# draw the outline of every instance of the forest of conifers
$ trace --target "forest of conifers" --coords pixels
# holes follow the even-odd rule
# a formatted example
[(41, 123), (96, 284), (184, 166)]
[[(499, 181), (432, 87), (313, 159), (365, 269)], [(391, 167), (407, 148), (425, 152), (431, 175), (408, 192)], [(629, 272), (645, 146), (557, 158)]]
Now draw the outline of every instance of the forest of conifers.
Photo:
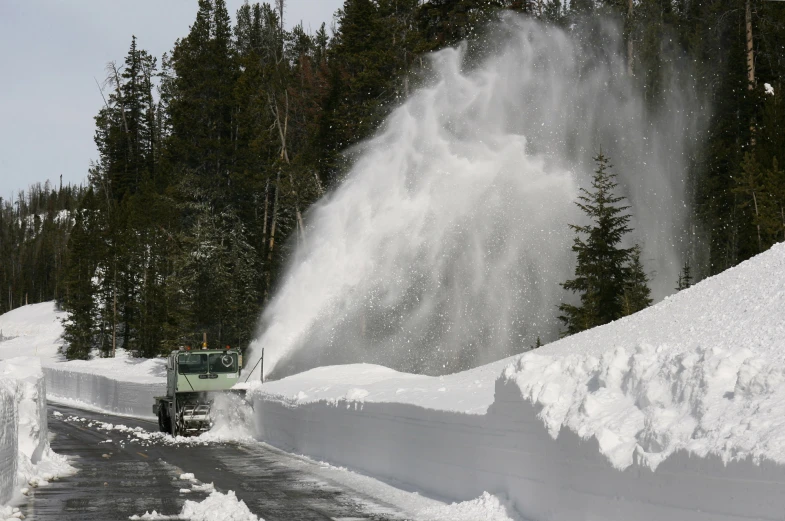
[[(352, 162), (351, 146), (372, 135), (385, 116), (427, 76), (427, 53), (468, 38), (470, 54), (487, 24), (510, 9), (577, 32), (587, 17), (612, 17), (620, 21), (626, 44), (623, 53), (653, 112), (666, 85), (667, 60), (676, 54), (694, 62), (700, 95), (709, 102), (711, 118), (705, 141), (690, 160), (693, 213), (709, 248), (705, 260), (693, 259), (693, 273), (714, 275), (785, 239), (785, 164), (785, 109), (782, 91), (785, 67), (785, 2), (758, 0), (573, 0), (567, 8), (555, 0), (347, 0), (330, 25), (309, 34), (300, 26), (285, 30), (285, 3), (244, 5), (232, 19), (223, 0), (200, 0), (190, 32), (174, 43), (171, 51), (158, 59), (144, 51), (144, 43), (129, 35), (129, 54), (108, 65), (101, 108), (95, 118), (98, 158), (91, 164), (84, 187), (37, 185), (0, 204), (0, 314), (27, 303), (55, 300), (72, 314), (66, 332), (68, 358), (86, 358), (95, 348), (105, 355), (122, 346), (138, 356), (155, 356), (183, 343), (189, 333), (207, 331), (212, 343), (246, 346), (292, 250), (308, 233), (307, 208), (338, 184)], [(59, 172), (41, 172), (41, 178), (57, 178)]]

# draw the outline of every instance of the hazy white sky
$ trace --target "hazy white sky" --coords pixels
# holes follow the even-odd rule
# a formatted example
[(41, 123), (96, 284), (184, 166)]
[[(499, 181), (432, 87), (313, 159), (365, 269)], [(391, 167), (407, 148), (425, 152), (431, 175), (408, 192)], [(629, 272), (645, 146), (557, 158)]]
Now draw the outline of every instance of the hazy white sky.
[[(0, 197), (6, 198), (32, 183), (47, 180), (57, 184), (62, 173), (64, 183), (80, 183), (85, 180), (89, 161), (97, 156), (93, 140), (94, 123), (93, 118), (103, 103), (95, 81), (103, 82), (107, 61), (121, 62), (126, 55), (132, 35), (136, 35), (140, 46), (158, 57), (171, 49), (176, 38), (186, 36), (197, 10), (197, 0), (135, 0), (124, 2), (113, 0), (0, 0)], [(288, 27), (302, 21), (306, 29), (316, 30), (324, 21), (330, 27), (333, 13), (343, 5), (343, 0), (286, 0), (285, 20)], [(231, 16), (242, 4), (244, 0), (226, 0)]]

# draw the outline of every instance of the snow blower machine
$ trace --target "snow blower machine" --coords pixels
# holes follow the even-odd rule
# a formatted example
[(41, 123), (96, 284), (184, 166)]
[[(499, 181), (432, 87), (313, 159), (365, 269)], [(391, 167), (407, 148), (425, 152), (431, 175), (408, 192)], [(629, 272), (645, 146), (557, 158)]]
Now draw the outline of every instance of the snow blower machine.
[(206, 334), (201, 349), (193, 349), (189, 346), (172, 352), (167, 359), (167, 395), (155, 397), (155, 402), (152, 408), (153, 414), (157, 416), (160, 430), (175, 436), (198, 435), (210, 429), (213, 425), (212, 416), (213, 403), (217, 395), (227, 393), (235, 394), (243, 392), (230, 390), (239, 380), (242, 364), (242, 355), (240, 351), (227, 346), (223, 349), (207, 348)]

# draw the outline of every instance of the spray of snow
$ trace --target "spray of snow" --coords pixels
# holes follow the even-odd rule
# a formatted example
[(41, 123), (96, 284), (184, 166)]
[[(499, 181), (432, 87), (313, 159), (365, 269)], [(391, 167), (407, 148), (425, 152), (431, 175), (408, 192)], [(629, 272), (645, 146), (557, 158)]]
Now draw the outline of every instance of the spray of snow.
[(265, 347), (265, 373), (279, 376), (321, 365), (367, 361), (406, 371), (445, 374), (518, 353), (536, 341), (554, 339), (558, 328), (555, 306), (567, 297), (559, 284), (570, 276), (573, 262), (569, 224), (583, 221), (573, 202), (580, 186), (587, 186), (594, 167), (592, 157), (601, 149), (612, 158), (621, 188), (634, 207), (635, 241), (642, 243), (647, 269), (657, 273), (653, 288), (656, 299), (671, 293), (680, 265), (680, 242), (685, 226), (685, 176), (687, 149), (699, 118), (691, 110), (690, 90), (674, 86), (658, 117), (651, 114), (624, 69), (619, 30), (608, 24), (597, 28), (603, 44), (584, 45), (561, 30), (510, 15), (500, 27), (495, 52), (470, 69), (464, 47), (444, 50), (432, 55), (433, 80), (392, 113), (379, 135), (357, 149), (357, 159), (345, 182), (312, 211), (306, 242), (300, 245), (282, 285), (262, 317), (259, 337), (252, 343), (251, 368)]

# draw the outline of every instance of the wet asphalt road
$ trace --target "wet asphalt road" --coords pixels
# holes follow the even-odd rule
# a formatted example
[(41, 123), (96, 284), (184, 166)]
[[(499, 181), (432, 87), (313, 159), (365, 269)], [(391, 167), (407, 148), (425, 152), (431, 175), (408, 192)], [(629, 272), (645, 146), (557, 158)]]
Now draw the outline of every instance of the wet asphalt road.
[(173, 515), (180, 512), (185, 500), (202, 501), (208, 492), (195, 490), (194, 483), (180, 478), (182, 473), (193, 473), (199, 483), (212, 483), (219, 492), (235, 491), (253, 513), (268, 521), (400, 521), (407, 518), (391, 506), (346, 488), (323, 477), (308, 473), (308, 465), (319, 465), (257, 443), (216, 443), (202, 446), (168, 445), (159, 441), (144, 441), (124, 433), (102, 430), (99, 422), (118, 424), (153, 432), (158, 431), (156, 423), (89, 412), (50, 404), (48, 418), (52, 450), (69, 457), (77, 473), (33, 490), (26, 505), (20, 507), (28, 521), (66, 521), (71, 520), (120, 521), (155, 510), (161, 514)]

